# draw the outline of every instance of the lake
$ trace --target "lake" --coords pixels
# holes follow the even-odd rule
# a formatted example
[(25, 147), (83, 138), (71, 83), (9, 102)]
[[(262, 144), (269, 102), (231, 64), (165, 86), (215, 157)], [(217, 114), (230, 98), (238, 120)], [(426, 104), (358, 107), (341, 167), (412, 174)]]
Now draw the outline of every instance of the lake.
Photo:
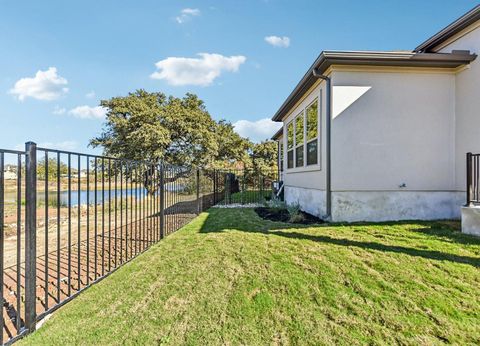
[[(128, 189), (124, 189), (121, 191), (117, 187), (117, 191), (104, 189), (103, 195), (101, 189), (96, 191), (97, 204), (102, 204), (102, 202), (106, 202), (110, 199), (114, 199), (116, 194), (118, 204), (120, 197), (131, 197), (139, 196), (137, 197), (145, 196), (147, 192), (146, 188)], [(70, 196), (71, 206), (78, 206), (78, 202), (80, 197), (80, 205), (86, 205), (88, 200), (88, 202), (91, 206), (95, 203), (95, 190), (72, 190)], [(177, 184), (166, 184), (165, 189), (169, 192), (185, 192), (185, 186)], [(60, 206), (68, 206), (69, 195), (68, 191), (60, 191)], [(10, 192), (5, 194), (5, 203), (16, 203), (16, 192)], [(48, 200), (51, 201), (51, 206), (57, 203), (57, 192), (55, 191), (49, 191), (48, 196)], [(37, 195), (37, 202), (45, 202), (45, 193), (40, 191)]]

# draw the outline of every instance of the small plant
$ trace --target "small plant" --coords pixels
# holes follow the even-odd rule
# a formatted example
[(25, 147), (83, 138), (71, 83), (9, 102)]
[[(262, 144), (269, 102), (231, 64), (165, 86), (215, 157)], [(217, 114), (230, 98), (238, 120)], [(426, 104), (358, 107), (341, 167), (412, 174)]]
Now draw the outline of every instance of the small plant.
[(300, 223), (304, 221), (305, 219), (304, 215), (301, 212), (300, 206), (298, 202), (297, 203), (287, 206), (287, 209), (290, 216), (289, 222), (294, 223)]
[(292, 223), (304, 223), (305, 221), (305, 217), (303, 213), (299, 212), (291, 216), (290, 217), (289, 222)]
[(273, 209), (287, 209), (286, 203), (278, 199), (272, 199), (264, 202), (264, 206)]
[(300, 211), (300, 205), (297, 201), (297, 203), (293, 204), (287, 206), (287, 209), (291, 217), (292, 216), (298, 214)]

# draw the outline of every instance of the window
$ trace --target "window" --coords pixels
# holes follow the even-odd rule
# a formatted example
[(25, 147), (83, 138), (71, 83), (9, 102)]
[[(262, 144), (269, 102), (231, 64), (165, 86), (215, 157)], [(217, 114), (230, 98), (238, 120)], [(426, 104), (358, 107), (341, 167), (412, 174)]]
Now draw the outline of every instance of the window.
[(295, 152), (295, 167), (302, 167), (304, 164), (304, 114), (303, 112), (297, 116), (295, 120), (295, 147), (296, 145)]
[(320, 97), (316, 98), (289, 122), (286, 128), (286, 141), (284, 150), (286, 150), (287, 168), (288, 169), (319, 165), (320, 143), (320, 114), (321, 90), (320, 91)]
[(283, 139), (282, 139), (278, 141), (278, 154), (279, 166), (280, 172), (283, 172), (283, 163), (284, 159), (283, 154)]
[(307, 107), (306, 112), (306, 133), (307, 165), (314, 165), (318, 163), (318, 102), (316, 99), (311, 105)]
[(288, 123), (287, 132), (287, 168), (293, 168), (293, 160), (294, 134), (294, 126), (293, 122)]

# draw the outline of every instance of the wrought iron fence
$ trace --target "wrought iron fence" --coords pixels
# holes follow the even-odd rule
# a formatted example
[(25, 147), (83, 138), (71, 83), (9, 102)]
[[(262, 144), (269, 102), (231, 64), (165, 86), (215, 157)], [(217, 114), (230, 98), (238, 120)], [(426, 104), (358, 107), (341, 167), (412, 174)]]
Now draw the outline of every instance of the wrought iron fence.
[(248, 170), (238, 169), (236, 170), (216, 170), (212, 172), (214, 175), (213, 179), (214, 183), (213, 191), (217, 191), (218, 198), (214, 199), (214, 204), (220, 205), (237, 204), (251, 204), (259, 203), (272, 198), (272, 185), (278, 178), (278, 172), (274, 169), (260, 172), (253, 170)]
[(201, 212), (216, 204), (247, 203), (260, 202), (271, 197), (271, 184), (276, 178), (275, 170), (261, 174), (242, 170), (206, 170), (175, 166), (158, 162), (136, 161), (36, 147), (35, 143), (27, 143), (24, 151), (0, 150), (0, 300), (2, 311), (0, 322), (0, 344), (11, 343), (34, 329), (39, 320), (73, 298), (86, 288), (97, 282), (168, 235), (179, 229)]

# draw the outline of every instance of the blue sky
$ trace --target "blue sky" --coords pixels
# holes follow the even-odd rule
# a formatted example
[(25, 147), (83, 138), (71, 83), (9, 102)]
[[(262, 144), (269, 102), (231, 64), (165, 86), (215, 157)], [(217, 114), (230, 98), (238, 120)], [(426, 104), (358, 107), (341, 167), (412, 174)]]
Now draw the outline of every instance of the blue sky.
[(85, 152), (95, 152), (87, 146), (89, 139), (100, 134), (103, 122), (103, 110), (98, 108), (99, 100), (122, 95), (139, 88), (180, 96), (188, 92), (197, 93), (206, 103), (207, 108), (215, 119), (228, 118), (244, 134), (248, 132), (256, 140), (269, 136), (276, 129), (267, 120), (257, 121), (271, 117), (322, 50), (388, 50), (411, 49), (476, 5), (476, 1), (301, 1), (259, 0), (241, 1), (31, 1), (0, 1), (0, 148), (19, 148), (29, 139), (46, 146)]

